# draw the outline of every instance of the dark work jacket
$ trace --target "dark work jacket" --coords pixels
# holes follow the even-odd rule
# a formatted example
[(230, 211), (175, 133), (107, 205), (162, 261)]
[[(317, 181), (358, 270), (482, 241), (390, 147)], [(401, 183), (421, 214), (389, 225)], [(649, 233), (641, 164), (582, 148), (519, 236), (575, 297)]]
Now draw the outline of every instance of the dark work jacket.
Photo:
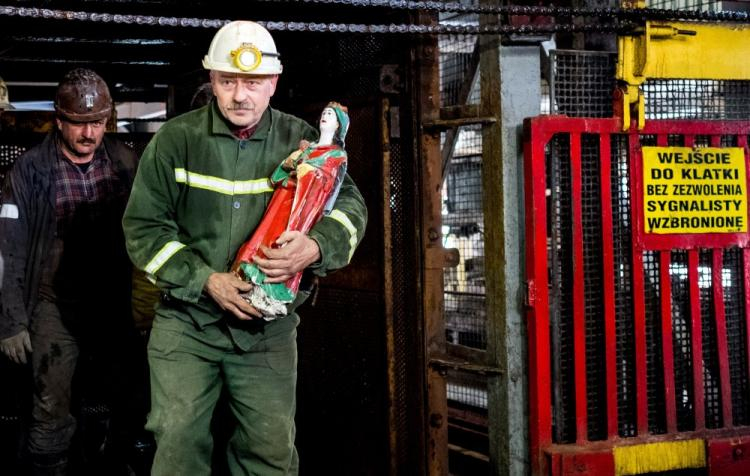
[[(7, 176), (2, 191), (2, 207), (0, 211), (0, 253), (4, 262), (4, 272), (0, 279), (0, 339), (8, 338), (29, 327), (29, 320), (37, 303), (43, 263), (52, 245), (56, 230), (54, 165), (57, 158), (56, 131), (46, 136), (42, 143), (29, 150), (18, 159)], [(137, 155), (121, 141), (105, 136), (102, 145), (112, 163), (113, 171), (126, 191), (122, 199), (124, 208), (137, 166)], [(110, 302), (110, 306), (129, 305), (130, 272), (116, 266), (112, 267), (108, 256), (101, 256), (101, 273), (90, 280), (110, 281), (114, 290), (125, 284), (127, 296), (116, 302)], [(101, 314), (108, 314), (110, 310), (101, 308)]]

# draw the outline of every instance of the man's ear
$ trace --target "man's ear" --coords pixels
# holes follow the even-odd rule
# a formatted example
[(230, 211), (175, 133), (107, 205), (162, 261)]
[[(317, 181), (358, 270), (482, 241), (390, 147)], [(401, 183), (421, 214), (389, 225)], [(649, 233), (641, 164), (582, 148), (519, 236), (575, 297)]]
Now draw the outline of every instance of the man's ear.
[(276, 89), (279, 76), (280, 75), (273, 75), (270, 79), (270, 85), (271, 87), (270, 96), (274, 95)]

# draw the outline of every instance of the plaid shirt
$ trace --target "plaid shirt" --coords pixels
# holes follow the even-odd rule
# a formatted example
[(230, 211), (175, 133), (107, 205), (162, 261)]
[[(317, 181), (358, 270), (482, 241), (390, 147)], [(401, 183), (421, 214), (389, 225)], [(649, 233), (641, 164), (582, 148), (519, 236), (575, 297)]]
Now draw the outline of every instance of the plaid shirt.
[[(107, 240), (106, 227), (102, 225), (102, 220), (107, 213), (112, 213), (110, 201), (116, 197), (118, 180), (104, 147), (99, 147), (85, 171), (65, 157), (58, 142), (57, 149), (57, 159), (54, 166), (54, 176), (56, 193), (55, 208), (57, 231), (44, 261), (40, 282), (39, 294), (40, 298), (52, 302), (75, 300), (79, 297), (67, 287), (79, 281), (75, 274), (79, 271), (90, 268), (91, 263), (103, 258), (93, 251), (98, 241)], [(67, 253), (67, 259), (62, 259)], [(76, 263), (72, 267), (69, 263)]]
[(112, 197), (115, 192), (115, 183), (117, 179), (113, 171), (111, 162), (103, 147), (99, 147), (88, 167), (85, 171), (65, 157), (59, 148), (55, 170), (56, 190), (56, 213), (58, 228), (58, 238), (64, 239), (67, 230), (80, 207), (86, 207), (95, 220), (104, 208), (96, 205)]

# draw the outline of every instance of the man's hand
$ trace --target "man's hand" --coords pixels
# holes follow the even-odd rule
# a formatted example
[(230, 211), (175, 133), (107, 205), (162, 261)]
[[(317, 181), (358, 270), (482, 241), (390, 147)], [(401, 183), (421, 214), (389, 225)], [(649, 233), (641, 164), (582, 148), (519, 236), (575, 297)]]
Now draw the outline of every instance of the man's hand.
[(205, 290), (209, 295), (223, 310), (230, 312), (238, 318), (242, 320), (251, 320), (256, 317), (261, 317), (261, 313), (248, 303), (240, 294), (250, 291), (253, 287), (252, 283), (245, 282), (236, 275), (232, 273), (212, 273), (209, 277), (204, 287)]
[(0, 340), (0, 351), (8, 357), (9, 359), (18, 364), (27, 364), (27, 359), (26, 352), (33, 352), (28, 331), (25, 329), (15, 335), (4, 339)]
[(277, 283), (286, 281), (311, 264), (320, 259), (320, 251), (317, 243), (302, 232), (296, 231), (284, 231), (275, 242), (279, 247), (271, 248), (261, 245), (260, 249), (266, 258), (256, 255), (254, 261), (267, 276), (266, 283)]

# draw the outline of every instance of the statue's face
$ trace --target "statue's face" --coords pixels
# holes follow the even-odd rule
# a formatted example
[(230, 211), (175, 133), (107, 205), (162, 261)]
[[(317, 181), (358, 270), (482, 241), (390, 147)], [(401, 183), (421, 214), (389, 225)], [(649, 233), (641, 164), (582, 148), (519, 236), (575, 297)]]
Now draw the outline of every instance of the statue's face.
[(334, 135), (339, 125), (338, 120), (334, 110), (330, 107), (326, 107), (322, 112), (320, 117), (319, 126), (321, 134), (325, 132), (334, 133)]

